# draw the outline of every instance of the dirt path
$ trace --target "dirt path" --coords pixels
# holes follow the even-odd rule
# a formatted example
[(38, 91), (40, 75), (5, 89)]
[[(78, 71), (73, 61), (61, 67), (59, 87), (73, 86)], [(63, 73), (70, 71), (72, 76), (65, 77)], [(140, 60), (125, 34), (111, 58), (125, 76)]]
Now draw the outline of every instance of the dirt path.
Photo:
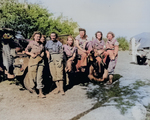
[(75, 86), (71, 89), (67, 91), (65, 96), (48, 94), (47, 98), (43, 99), (37, 98), (37, 94), (30, 94), (27, 90), (21, 91), (18, 89), (22, 88), (13, 84), (9, 86), (10, 82), (9, 81), (5, 81), (5, 82), (0, 83), (0, 119), (3, 120), (42, 120), (40, 119), (47, 120), (68, 120), (75, 116), (76, 115), (92, 107), (90, 99), (87, 99), (85, 94), (87, 90), (83, 90), (81, 86)]
[[(67, 91), (65, 96), (61, 96), (60, 94), (56, 95), (50, 94), (47, 95), (47, 98), (43, 99), (38, 98), (36, 94), (30, 94), (27, 90), (21, 91), (20, 89), (21, 87), (14, 84), (10, 85), (10, 81), (5, 81), (0, 83), (0, 120), (43, 120), (68, 120), (81, 113), (89, 109), (94, 105), (92, 105), (93, 101), (91, 99), (87, 99), (86, 94), (86, 88), (78, 85), (75, 86), (71, 89)], [(149, 74), (145, 75), (145, 71), (146, 69), (150, 72), (150, 68), (143, 66), (141, 66), (130, 64), (131, 60), (131, 56), (128, 55), (128, 52), (119, 52), (119, 57), (115, 73), (120, 74), (124, 76), (129, 76), (125, 78), (127, 79), (125, 80), (131, 79), (130, 77), (134, 75), (133, 74), (137, 77), (135, 78), (144, 79), (148, 79)]]

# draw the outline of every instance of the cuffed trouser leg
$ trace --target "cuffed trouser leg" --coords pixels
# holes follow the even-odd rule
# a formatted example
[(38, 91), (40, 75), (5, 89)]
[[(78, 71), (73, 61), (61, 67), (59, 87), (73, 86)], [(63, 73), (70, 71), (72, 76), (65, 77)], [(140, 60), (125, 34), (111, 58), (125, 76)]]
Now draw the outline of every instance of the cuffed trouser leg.
[(34, 83), (36, 79), (37, 73), (37, 65), (33, 65), (35, 66), (30, 66), (28, 67), (29, 81), (29, 88), (34, 88), (35, 84)]
[(44, 66), (38, 66), (37, 73), (37, 77), (36, 79), (37, 87), (36, 86), (37, 89), (41, 89), (45, 86), (42, 84), (43, 78), (43, 70)]

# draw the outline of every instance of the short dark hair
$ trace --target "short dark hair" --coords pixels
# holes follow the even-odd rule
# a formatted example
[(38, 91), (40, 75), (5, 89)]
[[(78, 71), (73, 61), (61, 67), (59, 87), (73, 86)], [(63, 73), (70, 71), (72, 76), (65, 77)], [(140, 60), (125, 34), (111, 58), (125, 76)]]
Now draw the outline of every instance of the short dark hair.
[(53, 33), (50, 33), (50, 35), (53, 34), (55, 34), (56, 38), (58, 38), (58, 34), (55, 32), (51, 32)]
[(79, 28), (79, 31), (83, 31), (85, 32), (87, 31), (83, 28)]
[(46, 41), (46, 35), (42, 35), (41, 38), (43, 37)]
[(101, 31), (97, 31), (95, 34), (96, 39), (97, 37), (97, 33), (100, 33), (101, 34), (101, 38), (100, 39), (101, 41), (103, 37), (103, 33)]
[(86, 32), (87, 31), (83, 28), (79, 28), (79, 32), (82, 31), (84, 31), (84, 37), (82, 38), (86, 38), (87, 37)]

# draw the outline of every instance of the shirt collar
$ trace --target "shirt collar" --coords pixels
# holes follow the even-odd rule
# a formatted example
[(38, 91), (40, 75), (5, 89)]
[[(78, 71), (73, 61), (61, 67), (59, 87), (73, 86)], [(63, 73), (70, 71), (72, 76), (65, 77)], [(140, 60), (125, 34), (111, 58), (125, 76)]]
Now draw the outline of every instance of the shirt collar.
[(95, 39), (98, 41), (101, 43), (102, 43), (102, 40)]
[(34, 40), (34, 44), (40, 46), (40, 43), (39, 43), (35, 41)]

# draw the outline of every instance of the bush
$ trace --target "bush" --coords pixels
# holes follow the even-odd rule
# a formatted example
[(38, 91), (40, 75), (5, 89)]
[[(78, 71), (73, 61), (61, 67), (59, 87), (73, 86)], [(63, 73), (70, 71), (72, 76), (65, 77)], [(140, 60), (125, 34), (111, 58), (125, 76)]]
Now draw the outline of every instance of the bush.
[(68, 19), (68, 18), (61, 15), (59, 17), (55, 17), (54, 18), (53, 13), (49, 13), (48, 9), (42, 7), (42, 6), (38, 4), (24, 3), (20, 3), (16, 1), (18, 0), (0, 0), (0, 27), (9, 28), (10, 28), (16, 31), (20, 31), (24, 38), (30, 38), (32, 35), (34, 31), (41, 31), (43, 35), (50, 36), (48, 35), (52, 32), (55, 32), (59, 34), (57, 35), (67, 34), (71, 35), (75, 34), (75, 29), (79, 28), (78, 24), (71, 19)]
[(129, 50), (129, 44), (125, 37), (120, 37), (116, 38), (119, 43), (119, 49), (120, 47), (123, 51), (128, 50)]

